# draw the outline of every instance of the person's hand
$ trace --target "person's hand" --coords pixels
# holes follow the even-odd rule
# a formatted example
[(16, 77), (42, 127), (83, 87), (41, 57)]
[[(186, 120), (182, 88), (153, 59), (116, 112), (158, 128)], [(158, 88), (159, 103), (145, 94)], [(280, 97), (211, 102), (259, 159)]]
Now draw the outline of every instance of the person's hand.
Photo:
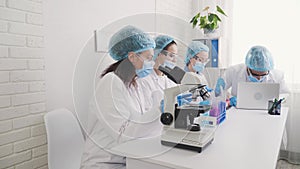
[(209, 100), (205, 100), (203, 101), (202, 101), (198, 104), (201, 105), (211, 105), (211, 102)]
[(163, 114), (164, 112), (164, 100), (161, 100), (160, 105), (160, 110)]
[(208, 92), (212, 92), (213, 90), (214, 89), (207, 87), (209, 86), (205, 86), (205, 88)]
[(225, 88), (225, 82), (223, 78), (219, 77), (216, 84), (215, 91), (215, 96), (218, 97), (221, 93), (221, 86), (223, 91)]
[(152, 92), (152, 97), (151, 95), (152, 99), (152, 106), (154, 107), (158, 106), (156, 107), (159, 107), (161, 103), (161, 101), (163, 98), (163, 93), (161, 91), (157, 90), (156, 90)]
[(236, 106), (237, 102), (237, 98), (234, 96), (229, 99), (230, 101), (230, 106)]
[(190, 103), (192, 100), (192, 94), (190, 93), (186, 94), (185, 94), (177, 96), (178, 107), (179, 106), (180, 106)]

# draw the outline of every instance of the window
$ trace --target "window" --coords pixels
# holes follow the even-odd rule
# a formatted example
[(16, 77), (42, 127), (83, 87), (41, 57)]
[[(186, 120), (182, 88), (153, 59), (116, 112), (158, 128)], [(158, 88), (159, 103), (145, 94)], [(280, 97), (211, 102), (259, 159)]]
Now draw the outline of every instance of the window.
[(296, 73), (300, 71), (300, 63), (296, 62), (300, 57), (300, 45), (298, 45), (300, 40), (300, 26), (299, 22), (300, 12), (300, 0), (287, 0), (283, 1), (275, 0), (252, 0), (250, 1), (233, 1), (233, 19), (232, 60), (232, 64), (235, 64), (244, 62), (245, 56), (250, 47), (257, 45), (262, 45), (268, 48), (274, 57), (275, 69), (279, 69), (285, 72), (285, 79), (287, 83), (300, 84), (300, 76)]

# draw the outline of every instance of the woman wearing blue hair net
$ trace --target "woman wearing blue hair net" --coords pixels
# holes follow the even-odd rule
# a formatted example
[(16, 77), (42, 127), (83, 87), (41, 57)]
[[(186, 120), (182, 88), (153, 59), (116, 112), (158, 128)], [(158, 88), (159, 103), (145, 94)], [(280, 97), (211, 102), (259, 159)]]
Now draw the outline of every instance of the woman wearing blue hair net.
[[(144, 91), (149, 91), (151, 92), (144, 92), (144, 95), (147, 95), (145, 100), (146, 110), (147, 110), (152, 107), (153, 100), (149, 99), (152, 94), (151, 91), (156, 91), (160, 91), (161, 95), (163, 95), (163, 91), (164, 89), (176, 86), (176, 84), (172, 81), (159, 70), (159, 66), (167, 66), (171, 68), (173, 68), (176, 66), (176, 62), (178, 50), (177, 45), (173, 38), (169, 36), (165, 35), (160, 35), (155, 38), (155, 40), (156, 46), (154, 50), (154, 55), (153, 59), (155, 62), (154, 67), (154, 71), (148, 76), (144, 78), (139, 79), (141, 87)], [(163, 99), (162, 97), (160, 100)]]
[(231, 88), (231, 93), (232, 97), (230, 99), (230, 104), (236, 107), (237, 86), (239, 82), (245, 82), (268, 83), (280, 83), (280, 94), (286, 93), (290, 92), (285, 83), (284, 76), (283, 72), (274, 69), (274, 65), (273, 58), (271, 54), (268, 49), (263, 46), (253, 46), (248, 52), (245, 59), (245, 63), (240, 64), (229, 67), (225, 72), (225, 80), (226, 84), (225, 86), (225, 90)]
[(209, 49), (206, 45), (199, 41), (192, 41), (189, 45), (186, 53), (186, 57), (184, 61), (186, 65), (184, 69), (187, 72), (194, 72), (198, 74), (202, 84), (208, 84), (206, 79), (203, 73), (205, 66), (209, 61), (208, 56)]
[[(189, 45), (186, 53), (186, 57), (184, 61), (186, 65), (184, 69), (187, 72), (193, 72), (198, 74), (198, 78), (199, 77), (202, 84), (208, 85), (207, 79), (206, 78), (203, 73), (204, 70), (206, 65), (209, 61), (208, 57), (209, 51), (209, 47), (199, 41), (192, 41)], [(224, 90), (225, 84), (223, 78), (218, 78), (217, 81), (215, 88), (215, 96), (219, 96), (221, 93), (221, 86)], [(208, 91), (213, 91), (212, 89), (207, 86), (208, 87), (206, 87)]]
[(103, 73), (101, 78), (96, 87), (90, 106), (90, 110), (88, 116), (87, 136), (84, 151), (82, 158), (81, 168), (93, 169), (104, 168), (126, 168), (126, 158), (116, 152), (112, 152), (112, 148), (119, 144), (133, 139), (140, 138), (154, 137), (160, 135), (162, 125), (159, 120), (160, 115), (159, 104), (160, 100), (154, 97), (162, 98), (160, 95), (156, 96), (155, 93), (151, 96), (156, 103), (152, 103), (152, 107), (149, 111), (145, 112), (145, 108), (143, 91), (139, 87), (138, 79), (148, 76), (153, 70), (154, 61), (152, 61), (153, 53), (153, 48), (155, 48), (155, 42), (150, 36), (137, 28), (130, 26), (126, 26), (114, 34), (110, 40), (109, 45), (109, 55), (117, 61), (109, 66)]

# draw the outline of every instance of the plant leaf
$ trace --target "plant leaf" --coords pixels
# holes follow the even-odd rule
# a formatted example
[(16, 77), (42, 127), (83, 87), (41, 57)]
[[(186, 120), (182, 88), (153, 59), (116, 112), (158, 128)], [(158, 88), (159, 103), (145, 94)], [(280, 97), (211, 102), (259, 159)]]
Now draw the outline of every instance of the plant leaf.
[(195, 15), (190, 21), (191, 24), (194, 20), (195, 18)]
[(198, 22), (198, 18), (200, 17), (200, 13), (198, 13), (191, 19), (190, 23), (192, 24), (193, 28), (195, 28), (195, 26), (196, 26)]
[(227, 16), (223, 10), (222, 9), (222, 8), (217, 5), (217, 11), (222, 14), (226, 16)]
[(207, 19), (206, 16), (201, 16), (200, 19), (200, 24), (206, 24), (207, 23)]
[(195, 28), (196, 24), (197, 26), (198, 21), (196, 18), (193, 22), (193, 28)]
[(204, 28), (208, 23), (207, 18), (206, 16), (201, 16), (200, 19), (200, 23), (199, 24), (200, 28)]
[(208, 16), (208, 21), (211, 22), (214, 20), (215, 16), (215, 14), (211, 13), (209, 13)]
[(218, 15), (215, 14), (214, 20), (215, 19), (219, 21), (221, 21), (221, 20)]
[(217, 28), (217, 22), (212, 22), (211, 26), (211, 30), (213, 30)]
[(193, 20), (198, 20), (199, 16), (200, 18), (200, 13), (198, 13), (191, 19), (190, 23), (193, 23), (195, 21)]

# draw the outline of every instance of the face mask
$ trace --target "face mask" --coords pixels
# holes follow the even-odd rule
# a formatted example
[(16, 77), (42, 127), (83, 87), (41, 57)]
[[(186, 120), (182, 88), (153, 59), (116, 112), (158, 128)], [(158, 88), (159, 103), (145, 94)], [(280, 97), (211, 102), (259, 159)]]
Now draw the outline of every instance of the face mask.
[(164, 67), (168, 67), (172, 69), (177, 65), (173, 62), (166, 60), (165, 61), (163, 65)]
[(250, 82), (263, 82), (265, 80), (266, 76), (264, 76), (259, 80), (251, 75), (249, 75), (248, 78)]
[(136, 69), (136, 73), (139, 78), (141, 78), (145, 77), (151, 73), (153, 71), (154, 61), (146, 61), (144, 60), (143, 64), (143, 68), (139, 69)]
[(193, 67), (194, 70), (199, 73), (203, 71), (205, 66), (206, 65), (201, 62), (196, 62), (196, 63)]

